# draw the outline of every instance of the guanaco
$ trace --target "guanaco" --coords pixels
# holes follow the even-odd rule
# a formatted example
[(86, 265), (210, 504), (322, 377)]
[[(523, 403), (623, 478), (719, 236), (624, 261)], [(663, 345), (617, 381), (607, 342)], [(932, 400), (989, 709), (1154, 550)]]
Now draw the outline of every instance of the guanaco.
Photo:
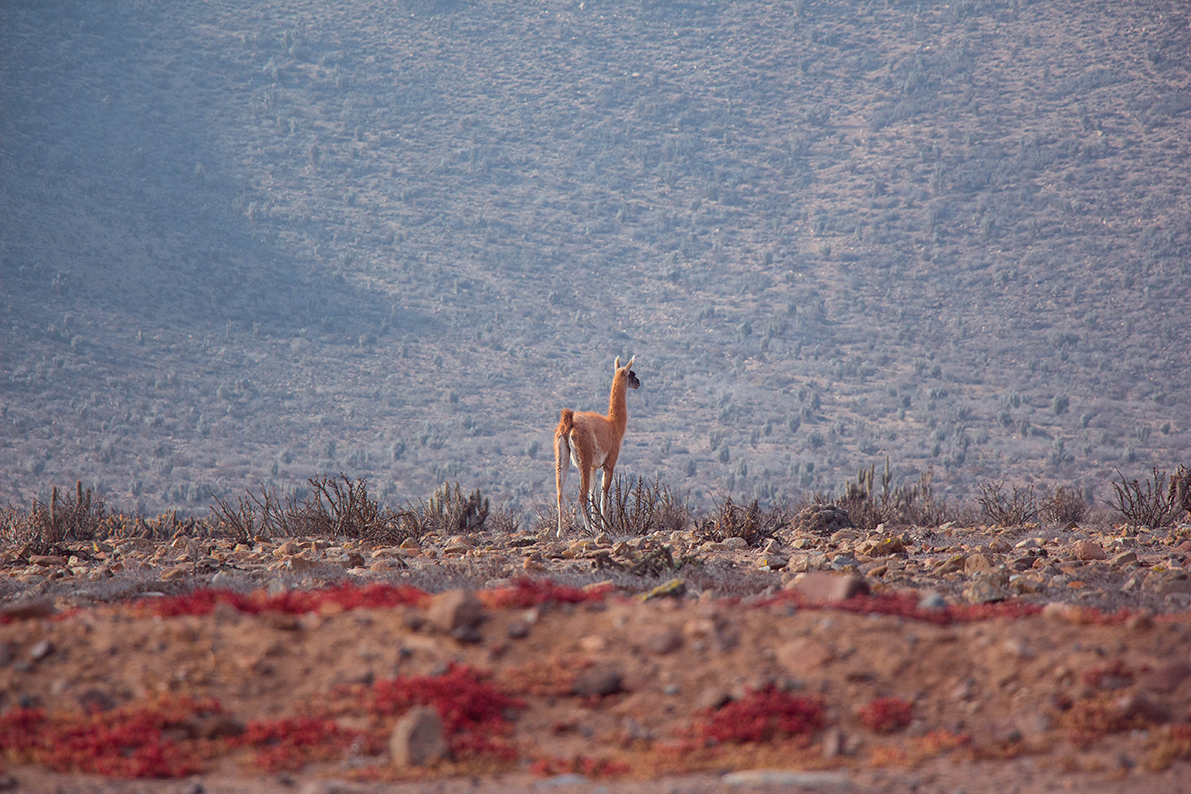
[(626, 388), (640, 388), (640, 382), (632, 368), (635, 356), (622, 368), (619, 356), (615, 360), (608, 415), (604, 416), (594, 412), (577, 412), (568, 408), (562, 409), (559, 424), (555, 433), (556, 481), (559, 518), (557, 536), (562, 537), (564, 525), (563, 493), (571, 461), (579, 468), (582, 515), (585, 528), (591, 532), (590, 501), (589, 495), (592, 477), (597, 468), (602, 469), (600, 515), (605, 516), (613, 474), (627, 425)]

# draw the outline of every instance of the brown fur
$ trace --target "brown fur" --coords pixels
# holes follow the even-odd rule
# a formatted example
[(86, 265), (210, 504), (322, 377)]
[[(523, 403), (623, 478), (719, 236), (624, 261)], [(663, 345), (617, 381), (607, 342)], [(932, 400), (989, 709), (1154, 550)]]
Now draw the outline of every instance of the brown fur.
[(578, 467), (580, 475), (580, 494), (583, 520), (586, 528), (591, 531), (590, 504), (590, 483), (596, 469), (602, 469), (601, 485), (602, 495), (600, 508), (601, 516), (605, 513), (614, 470), (627, 424), (627, 407), (626, 394), (628, 388), (639, 388), (640, 382), (632, 371), (633, 358), (623, 368), (617, 356), (607, 416), (592, 412), (576, 412), (571, 409), (562, 409), (559, 424), (555, 432), (556, 482), (559, 515), (558, 536), (562, 535), (564, 523), (563, 504), (563, 492), (571, 461)]

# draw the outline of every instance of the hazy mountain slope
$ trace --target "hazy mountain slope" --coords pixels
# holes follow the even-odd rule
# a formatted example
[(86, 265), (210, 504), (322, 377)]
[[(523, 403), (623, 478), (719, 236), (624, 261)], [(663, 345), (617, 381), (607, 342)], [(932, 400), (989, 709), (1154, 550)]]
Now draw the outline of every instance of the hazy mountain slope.
[(198, 508), (267, 479), (291, 488), (316, 470), (366, 475), (393, 500), (420, 497), (445, 477), (525, 505), (551, 499), (550, 435), (559, 407), (604, 408), (613, 355), (637, 354), (644, 388), (632, 395), (623, 471), (663, 477), (706, 498), (726, 490), (773, 499), (837, 485), (861, 465), (891, 457), (900, 480), (935, 464), (939, 488), (960, 496), (987, 479), (1032, 477), (1104, 488), (1113, 470), (1173, 465), (1188, 449), (1191, 133), (1188, 11), (1174, 4), (1064, 3), (378, 3), (360, 2), (6, 6), (0, 13), (0, 298), (11, 321), (0, 325), (5, 472), (0, 497), (22, 501), (79, 476), (121, 503)]

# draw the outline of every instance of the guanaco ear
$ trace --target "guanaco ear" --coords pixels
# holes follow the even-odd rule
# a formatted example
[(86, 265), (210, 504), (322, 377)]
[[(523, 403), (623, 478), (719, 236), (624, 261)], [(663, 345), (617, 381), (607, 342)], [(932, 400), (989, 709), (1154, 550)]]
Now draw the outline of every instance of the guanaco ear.
[(621, 367), (620, 360), (619, 356), (616, 356), (614, 366), (615, 369), (620, 369)]
[(633, 355), (625, 366), (625, 368), (630, 369), (631, 369), (635, 360), (635, 354), (634, 357)]

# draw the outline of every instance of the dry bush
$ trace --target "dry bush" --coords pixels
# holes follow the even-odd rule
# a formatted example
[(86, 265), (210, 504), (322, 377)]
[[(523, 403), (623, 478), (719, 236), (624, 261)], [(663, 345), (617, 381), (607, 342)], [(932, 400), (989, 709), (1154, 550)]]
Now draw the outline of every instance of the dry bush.
[(1023, 525), (1039, 515), (1039, 508), (1032, 485), (1025, 488), (1014, 485), (1010, 496), (1001, 492), (1005, 485), (1004, 480), (997, 482), (990, 482), (979, 485), (981, 494), (977, 499), (985, 518), (994, 525), (1003, 527)]
[(1178, 488), (1167, 488), (1166, 473), (1155, 467), (1150, 476), (1141, 481), (1137, 479), (1129, 480), (1118, 470), (1118, 480), (1113, 483), (1114, 499), (1106, 503), (1131, 526), (1153, 528), (1169, 527), (1175, 523), (1182, 509), (1178, 501)]
[(13, 545), (27, 547), (29, 554), (47, 554), (52, 548), (66, 542), (103, 539), (112, 534), (113, 527), (123, 523), (123, 516), (109, 517), (104, 500), (89, 489), (84, 490), (80, 480), (73, 494), (69, 491), (60, 492), (55, 485), (48, 505), (35, 500), (28, 512), (9, 506), (0, 517), (2, 522), (4, 539)]
[(790, 518), (784, 509), (778, 508), (768, 511), (761, 510), (755, 498), (745, 509), (737, 505), (728, 496), (714, 508), (710, 515), (696, 521), (695, 535), (702, 540), (720, 542), (730, 537), (741, 537), (751, 546), (757, 546), (765, 540), (771, 538), (790, 523)]
[[(837, 503), (848, 515), (855, 526), (866, 529), (873, 529), (881, 523), (920, 526), (936, 526), (950, 519), (950, 511), (945, 503), (935, 501), (933, 493), (933, 467), (929, 467), (914, 485), (891, 488), (892, 476), (890, 462), (887, 457), (881, 480), (882, 489), (879, 498), (875, 495), (875, 466), (860, 470), (856, 481), (846, 483), (844, 496)], [(816, 501), (828, 501), (816, 497)]]
[(218, 521), (220, 530), (238, 542), (251, 543), (255, 538), (296, 537), (325, 537), (335, 539), (357, 539), (382, 544), (396, 544), (409, 537), (418, 537), (422, 532), (417, 516), (409, 511), (395, 511), (384, 509), (368, 493), (366, 479), (353, 480), (342, 473), (337, 479), (326, 475), (308, 479), (313, 493), (306, 501), (298, 503), (292, 497), (284, 500), (272, 489), (262, 488), (260, 495), (252, 493), (240, 498), (236, 507), (216, 496), (216, 504), (211, 509)]
[(1043, 501), (1041, 507), (1041, 514), (1049, 520), (1064, 526), (1082, 523), (1089, 513), (1089, 507), (1081, 490), (1073, 486), (1062, 486), (1057, 488), (1053, 496)]
[[(465, 534), (481, 530), (490, 514), (489, 500), (483, 497), (479, 488), (465, 496), (459, 484), (455, 484), (453, 490), (446, 482), (442, 487), (436, 490), (426, 502), (413, 505), (403, 513), (403, 520), (410, 525), (411, 532), (416, 536), (431, 533), (443, 535)], [(507, 517), (502, 519), (502, 524), (508, 521)]]
[(607, 514), (601, 518), (597, 510), (592, 513), (597, 525), (614, 537), (645, 536), (684, 530), (690, 522), (691, 516), (685, 500), (658, 479), (648, 482), (639, 476), (630, 486), (630, 480), (617, 475), (610, 490)]
[(865, 529), (873, 529), (878, 525), (886, 521), (887, 508), (891, 502), (890, 486), (892, 478), (889, 458), (886, 458), (882, 479), (882, 492), (879, 503), (874, 494), (875, 466), (859, 470), (856, 482), (845, 483), (845, 494), (836, 504), (846, 512), (853, 525)]

